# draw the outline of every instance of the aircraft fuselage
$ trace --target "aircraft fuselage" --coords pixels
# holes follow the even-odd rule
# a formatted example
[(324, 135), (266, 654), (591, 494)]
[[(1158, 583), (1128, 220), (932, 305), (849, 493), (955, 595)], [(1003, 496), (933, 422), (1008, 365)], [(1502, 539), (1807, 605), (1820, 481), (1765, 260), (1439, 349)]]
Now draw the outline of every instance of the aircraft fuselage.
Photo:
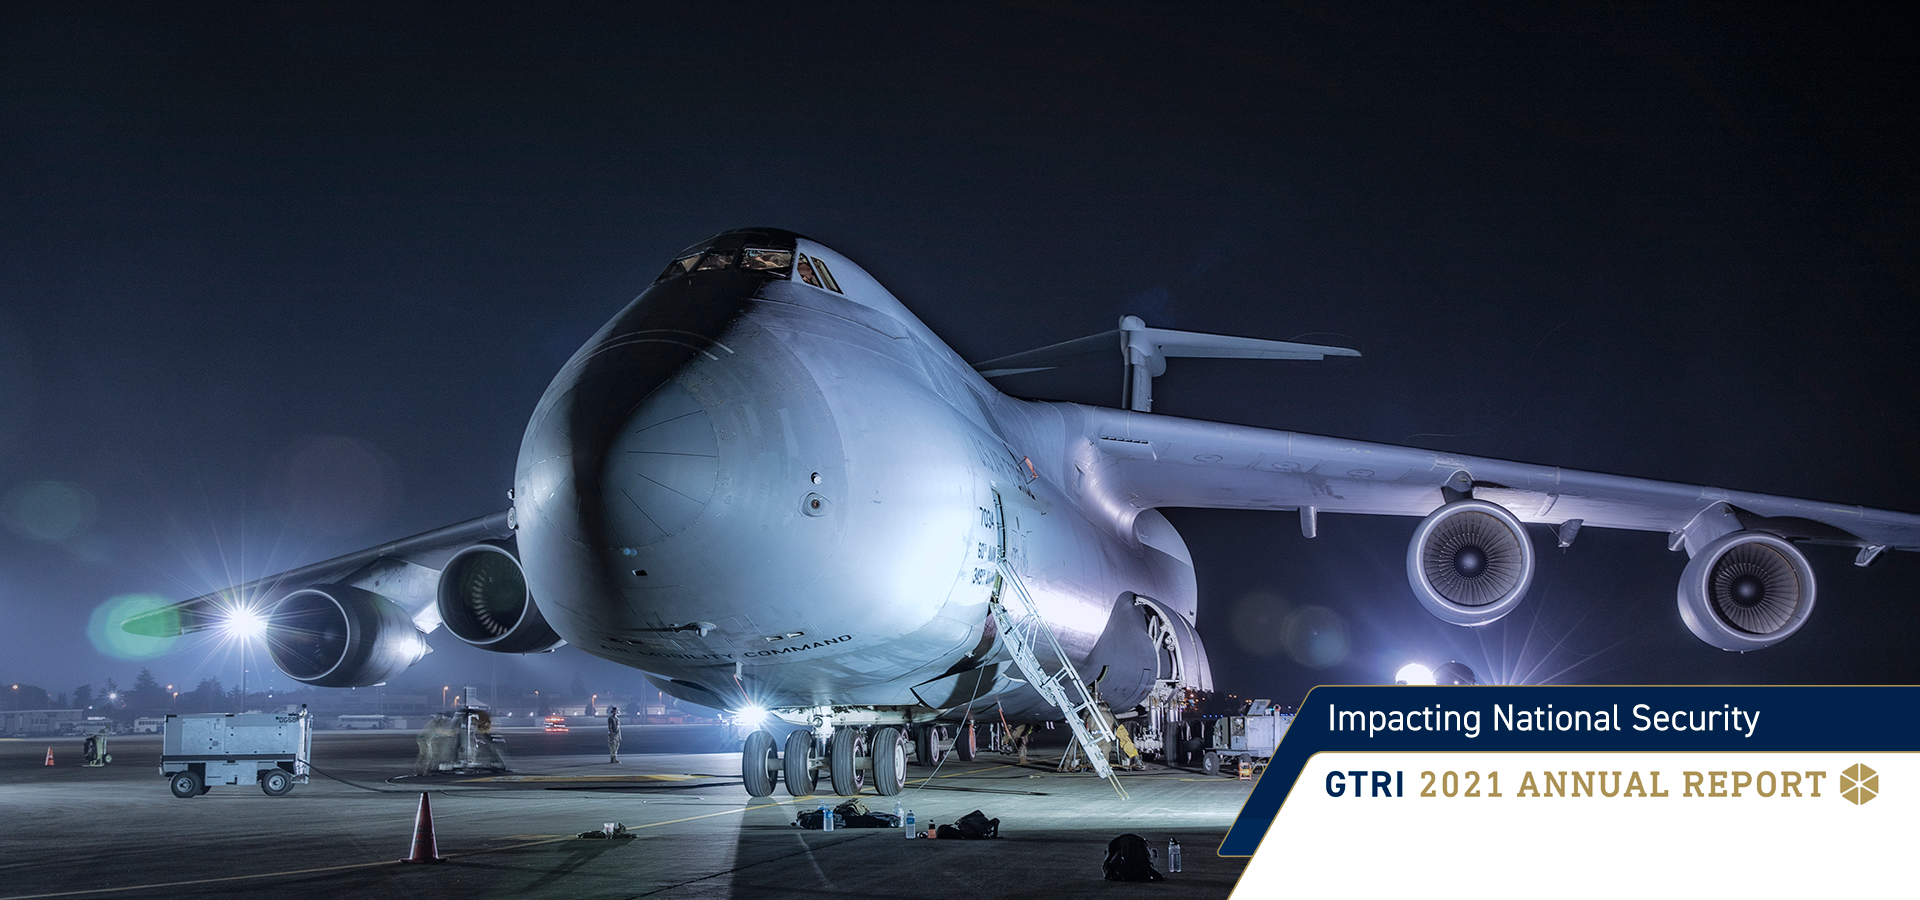
[[(518, 547), (531, 592), (559, 635), (589, 653), (646, 671), (681, 698), (716, 707), (925, 706), (913, 687), (980, 664), (996, 649), (987, 611), (1001, 555), (1019, 572), (1075, 664), (1110, 668), (1103, 689), (1117, 710), (1140, 701), (1156, 676), (1156, 656), (1127, 592), (1148, 595), (1192, 617), (1193, 583), (1184, 548), (1156, 512), (1086, 508), (1085, 495), (1063, 489), (1071, 405), (1017, 401), (993, 390), (857, 266), (801, 238), (798, 249), (831, 270), (835, 291), (733, 265), (664, 277), (600, 330), (555, 377), (528, 425), (514, 481)], [(1007, 690), (997, 698), (1008, 712), (1047, 715), (1033, 691)], [(1174, 553), (1143, 549), (1135, 529), (1154, 530), (1155, 544)]]

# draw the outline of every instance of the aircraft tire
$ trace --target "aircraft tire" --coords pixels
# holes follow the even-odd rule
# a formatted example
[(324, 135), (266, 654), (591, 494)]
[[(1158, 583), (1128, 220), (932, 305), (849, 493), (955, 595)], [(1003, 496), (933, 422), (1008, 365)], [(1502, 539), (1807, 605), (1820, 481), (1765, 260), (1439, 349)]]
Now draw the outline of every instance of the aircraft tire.
[(789, 794), (796, 797), (814, 794), (817, 784), (817, 771), (812, 767), (810, 758), (813, 744), (813, 732), (808, 729), (798, 729), (788, 734), (785, 743), (785, 756), (783, 762), (783, 773)]
[(858, 759), (864, 749), (864, 735), (861, 728), (844, 726), (835, 730), (829, 741), (829, 770), (831, 786), (837, 796), (854, 796), (858, 794), (864, 781), (864, 774), (858, 766)]
[(777, 762), (773, 736), (765, 730), (756, 730), (745, 739), (742, 752), (742, 773), (743, 783), (750, 796), (767, 797), (773, 793), (775, 777), (773, 773)]
[(895, 796), (904, 789), (907, 759), (905, 734), (900, 727), (891, 725), (879, 728), (873, 732), (872, 746), (875, 787), (877, 793), (883, 796)]
[(927, 766), (938, 766), (944, 759), (946, 752), (939, 746), (947, 735), (944, 726), (930, 724), (917, 727), (916, 734), (919, 738), (916, 742), (916, 760), (919, 764)]
[(971, 762), (977, 754), (977, 749), (974, 725), (970, 721), (959, 726), (954, 745), (954, 751), (959, 760), (963, 762)]

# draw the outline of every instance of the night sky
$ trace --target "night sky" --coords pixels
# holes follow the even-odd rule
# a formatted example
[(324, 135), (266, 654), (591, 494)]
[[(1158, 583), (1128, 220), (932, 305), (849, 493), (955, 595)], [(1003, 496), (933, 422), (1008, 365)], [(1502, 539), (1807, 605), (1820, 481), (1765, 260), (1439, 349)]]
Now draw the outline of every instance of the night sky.
[[(522, 429), (544, 386), (576, 346), (650, 282), (674, 251), (720, 229), (761, 224), (805, 233), (860, 261), (962, 355), (976, 361), (1108, 329), (1130, 312), (1154, 325), (1352, 346), (1363, 358), (1269, 363), (1176, 360), (1155, 386), (1156, 412), (1920, 512), (1920, 364), (1913, 302), (1920, 285), (1914, 30), (1901, 21), (1722, 19), (1698, 6), (1575, 20), (1444, 19), (1257, 4), (1178, 7), (1179, 13), (1066, 12), (1054, 4), (699, 5), (433, 17), (337, 4), (257, 3), (241, 14), (161, 15), (159, 5), (8, 4), (0, 11), (0, 678), (61, 692), (152, 668), (164, 683), (239, 677), (232, 652), (192, 638), (162, 657), (132, 658), (89, 621), (130, 595), (173, 600), (503, 508)], [(1898, 553), (1856, 570), (1850, 550), (1812, 548), (1819, 604), (1801, 634), (1745, 657), (1710, 648), (1685, 631), (1673, 595), (1684, 559), (1655, 534), (1586, 530), (1566, 552), (1536, 530), (1541, 565), (1527, 603), (1494, 627), (1442, 626), (1413, 601), (1402, 566), (1414, 520), (1327, 516), (1308, 542), (1291, 514), (1171, 510), (1198, 564), (1201, 622), (1222, 691), (1294, 703), (1311, 684), (1385, 682), (1402, 662), (1459, 660), (1500, 681), (1909, 683), (1920, 679), (1919, 560)], [(397, 685), (509, 679), (526, 687), (638, 684), (638, 676), (570, 649), (532, 660), (483, 654), (439, 633), (435, 652)], [(1002, 379), (1010, 394), (1116, 405), (1118, 364)]]

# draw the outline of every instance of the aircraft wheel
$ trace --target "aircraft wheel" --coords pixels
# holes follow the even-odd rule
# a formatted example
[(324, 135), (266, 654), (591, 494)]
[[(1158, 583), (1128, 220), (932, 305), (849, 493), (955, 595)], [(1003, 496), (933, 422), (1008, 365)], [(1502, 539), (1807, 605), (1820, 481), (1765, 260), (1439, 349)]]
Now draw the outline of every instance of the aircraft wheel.
[(788, 734), (785, 743), (785, 757), (783, 763), (783, 773), (789, 794), (797, 797), (813, 794), (817, 784), (817, 773), (810, 761), (813, 744), (813, 732), (809, 729), (798, 729)]
[(937, 766), (944, 760), (945, 752), (939, 747), (946, 735), (944, 727), (937, 725), (916, 726), (916, 763), (927, 766)]
[(970, 721), (959, 726), (954, 745), (954, 751), (960, 761), (967, 762), (973, 760), (977, 754), (977, 749), (974, 724)]
[(1219, 754), (1210, 751), (1204, 754), (1202, 766), (1204, 772), (1209, 775), (1220, 775), (1222, 762)]
[(858, 757), (864, 754), (864, 735), (859, 728), (844, 726), (835, 730), (830, 740), (829, 753), (830, 781), (835, 794), (841, 796), (853, 796), (858, 794), (864, 781), (864, 774), (858, 767)]
[(293, 786), (293, 781), (291, 776), (283, 770), (277, 769), (266, 772), (260, 780), (260, 785), (266, 796), (275, 797), (283, 796), (290, 792)]
[(774, 773), (778, 765), (773, 736), (765, 730), (756, 730), (745, 739), (742, 752), (742, 771), (743, 783), (750, 796), (767, 797), (773, 793), (775, 777)]
[(170, 780), (170, 788), (175, 797), (185, 799), (195, 797), (205, 792), (198, 774), (192, 771), (185, 771), (174, 774)]
[(876, 792), (884, 796), (898, 795), (904, 788), (907, 755), (905, 735), (899, 726), (883, 726), (873, 732), (872, 747)]

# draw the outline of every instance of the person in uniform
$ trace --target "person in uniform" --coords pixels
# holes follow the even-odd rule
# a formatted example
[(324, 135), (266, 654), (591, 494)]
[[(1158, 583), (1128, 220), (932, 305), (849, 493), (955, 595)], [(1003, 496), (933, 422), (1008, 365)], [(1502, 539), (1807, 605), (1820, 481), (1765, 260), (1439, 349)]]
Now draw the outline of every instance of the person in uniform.
[(1028, 751), (1031, 737), (1035, 729), (1035, 725), (1027, 724), (1013, 726), (1010, 731), (1012, 742), (1018, 753), (1020, 765), (1026, 765), (1028, 760)]
[(621, 741), (621, 737), (617, 707), (609, 707), (609, 713), (607, 721), (608, 743), (610, 763), (618, 763), (618, 752)]

